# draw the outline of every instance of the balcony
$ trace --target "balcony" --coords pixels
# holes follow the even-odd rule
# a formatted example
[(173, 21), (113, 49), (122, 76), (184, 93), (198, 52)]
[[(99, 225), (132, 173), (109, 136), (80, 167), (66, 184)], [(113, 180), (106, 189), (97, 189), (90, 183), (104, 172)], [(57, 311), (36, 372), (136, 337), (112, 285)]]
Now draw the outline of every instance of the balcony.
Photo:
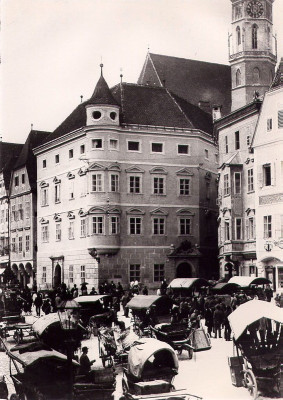
[(119, 250), (120, 246), (120, 235), (93, 235), (88, 238), (87, 245), (87, 247), (89, 252), (92, 256), (107, 255), (112, 255), (116, 254)]

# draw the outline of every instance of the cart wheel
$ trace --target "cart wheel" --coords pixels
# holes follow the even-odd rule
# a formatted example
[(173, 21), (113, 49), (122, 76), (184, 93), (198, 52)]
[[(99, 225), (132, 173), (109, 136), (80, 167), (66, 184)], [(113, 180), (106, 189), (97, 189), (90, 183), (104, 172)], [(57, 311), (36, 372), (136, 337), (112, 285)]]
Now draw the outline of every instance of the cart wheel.
[(258, 395), (258, 391), (256, 379), (253, 372), (250, 370), (249, 370), (245, 372), (244, 377), (245, 384), (251, 396), (253, 396), (253, 399), (256, 399)]
[(180, 355), (182, 354), (182, 347), (181, 347), (177, 349), (177, 354)]
[(123, 395), (125, 395), (129, 392), (129, 388), (127, 383), (123, 377), (122, 382), (122, 387)]
[(21, 344), (20, 343), (21, 339), (20, 341), (20, 336), (18, 332), (16, 331), (15, 330), (13, 337), (13, 338), (17, 344)]

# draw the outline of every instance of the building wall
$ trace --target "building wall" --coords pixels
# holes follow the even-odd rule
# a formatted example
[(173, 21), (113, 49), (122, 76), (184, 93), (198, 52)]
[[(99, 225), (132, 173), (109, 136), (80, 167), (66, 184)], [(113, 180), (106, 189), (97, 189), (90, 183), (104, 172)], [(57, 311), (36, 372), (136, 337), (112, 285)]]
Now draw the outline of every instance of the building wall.
[[(275, 289), (280, 292), (283, 288), (283, 195), (283, 126), (279, 127), (278, 112), (283, 113), (283, 87), (276, 88), (266, 93), (254, 140), (255, 158), (258, 176), (256, 188), (256, 205), (257, 209), (256, 228), (257, 241), (256, 246), (258, 258), (257, 262), (259, 273), (263, 276), (265, 276), (272, 280)], [(269, 215), (271, 219), (270, 224), (270, 234), (264, 229), (264, 220)], [(266, 180), (265, 166), (270, 167), (271, 176), (269, 181)], [(268, 127), (267, 120), (272, 120), (272, 128)]]
[(8, 194), (5, 186), (3, 173), (0, 173), (0, 264), (3, 268), (7, 266), (9, 259), (9, 203)]
[[(38, 284), (54, 285), (54, 274), (57, 263), (61, 268), (61, 278), (68, 284), (81, 284), (81, 266), (86, 265), (86, 281), (97, 288), (99, 282), (108, 279), (127, 285), (130, 279), (129, 265), (140, 264), (140, 279), (148, 284), (152, 290), (158, 285), (154, 280), (154, 264), (163, 264), (164, 274), (167, 279), (174, 279), (178, 261), (167, 258), (168, 254), (185, 240), (189, 240), (192, 245), (203, 246), (206, 252), (213, 251), (216, 259), (216, 247), (213, 241), (202, 241), (200, 237), (204, 222), (210, 217), (209, 235), (215, 237), (216, 231), (216, 205), (217, 149), (208, 135), (195, 131), (144, 128), (131, 126), (123, 128), (113, 127), (90, 126), (70, 137), (62, 138), (37, 150), (38, 190)], [(129, 176), (141, 177), (141, 193), (129, 193)], [(191, 235), (181, 235), (179, 229), (179, 218), (191, 218)], [(165, 218), (165, 233), (159, 235), (153, 234), (153, 218)], [(136, 235), (130, 234), (130, 218), (141, 218), (142, 224), (141, 233)], [(103, 217), (103, 232), (99, 234), (92, 234), (92, 219), (98, 217)], [(164, 178), (164, 194), (154, 194), (153, 182), (156, 177)], [(92, 190), (92, 175), (102, 175), (102, 189), (98, 193)], [(180, 179), (190, 179), (190, 195), (180, 195)], [(113, 173), (119, 176), (119, 192), (111, 192), (110, 177)], [(120, 217), (120, 227), (118, 234), (111, 234), (110, 230), (112, 217)], [(197, 274), (199, 270), (199, 258), (191, 259), (191, 273)], [(139, 151), (128, 151), (128, 141), (139, 141)], [(178, 154), (178, 144), (189, 145), (189, 154)], [(152, 152), (152, 143), (162, 143), (163, 152)], [(60, 185), (61, 199), (55, 204), (55, 185)], [(41, 205), (42, 192), (48, 190), (48, 201), (46, 206)], [(86, 219), (87, 231), (86, 235), (81, 235), (81, 219)], [(66, 280), (70, 265), (73, 266), (73, 282)], [(56, 223), (61, 225), (61, 240), (56, 239)], [(69, 240), (68, 233), (71, 222), (74, 227), (74, 238)], [(48, 241), (42, 242), (42, 230), (49, 231)], [(206, 262), (203, 268), (208, 276), (211, 266)], [(117, 149), (110, 148), (110, 141), (117, 140)], [(93, 148), (92, 143), (98, 140), (100, 148)], [(72, 199), (70, 195), (70, 185), (74, 189)], [(85, 152), (80, 155), (80, 148), (84, 145)], [(55, 162), (55, 155), (59, 155), (59, 163)], [(208, 196), (207, 191), (208, 182), (210, 187)]]

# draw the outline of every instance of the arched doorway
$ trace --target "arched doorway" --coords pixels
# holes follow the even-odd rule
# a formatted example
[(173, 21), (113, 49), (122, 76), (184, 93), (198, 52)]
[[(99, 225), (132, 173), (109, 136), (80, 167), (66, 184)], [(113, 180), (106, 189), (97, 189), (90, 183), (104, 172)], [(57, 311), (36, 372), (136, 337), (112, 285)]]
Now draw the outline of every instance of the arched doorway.
[(54, 275), (54, 288), (56, 288), (60, 286), (61, 284), (61, 267), (57, 262), (57, 264), (55, 268)]
[(192, 277), (192, 269), (191, 265), (187, 262), (181, 262), (177, 267), (176, 274), (176, 278), (188, 278)]

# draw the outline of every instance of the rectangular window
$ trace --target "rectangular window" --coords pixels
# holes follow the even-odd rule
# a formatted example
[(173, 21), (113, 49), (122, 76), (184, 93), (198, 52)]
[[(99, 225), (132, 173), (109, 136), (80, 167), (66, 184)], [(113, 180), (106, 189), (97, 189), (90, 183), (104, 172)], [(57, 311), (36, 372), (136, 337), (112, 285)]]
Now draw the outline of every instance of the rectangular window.
[(25, 183), (25, 174), (22, 174), (22, 185), (26, 184)]
[(283, 128), (283, 110), (279, 110), (278, 113), (278, 128)]
[(16, 252), (16, 240), (14, 236), (12, 239), (12, 252)]
[(49, 232), (48, 225), (43, 225), (41, 228), (41, 238), (43, 243), (46, 242), (50, 241), (49, 240)]
[(264, 186), (270, 186), (271, 184), (271, 164), (266, 164), (264, 165), (263, 166), (263, 172)]
[(61, 241), (61, 223), (56, 223), (56, 241)]
[(48, 205), (48, 189), (46, 188), (42, 188), (41, 191), (41, 206), (45, 206)]
[(47, 166), (47, 162), (45, 158), (42, 162), (42, 168), (46, 168)]
[(242, 219), (240, 218), (236, 218), (235, 221), (235, 239), (237, 240), (241, 240), (242, 238)]
[(80, 145), (80, 154), (85, 154), (85, 145)]
[(209, 153), (207, 149), (205, 149), (205, 158), (208, 159), (209, 159)]
[(130, 228), (129, 230), (131, 235), (140, 235), (141, 233), (141, 221), (142, 223), (141, 217), (131, 217), (129, 220)]
[(190, 235), (191, 233), (191, 219), (189, 218), (180, 218), (179, 223), (179, 227), (180, 235)]
[(87, 231), (86, 227), (87, 227), (86, 223), (86, 219), (84, 218), (85, 219), (81, 219), (81, 227), (80, 231), (81, 235), (79, 236), (83, 237), (86, 237), (87, 233)]
[(250, 135), (247, 135), (247, 146), (251, 145), (250, 144)]
[(234, 193), (237, 194), (241, 194), (241, 173), (239, 172), (235, 172), (234, 175)]
[(248, 172), (248, 192), (250, 192), (254, 191), (254, 180), (253, 169), (249, 169)]
[(229, 179), (229, 174), (225, 174), (224, 177), (224, 196), (230, 195)]
[(130, 264), (130, 272), (129, 276), (130, 282), (140, 281), (140, 264)]
[(25, 245), (26, 243), (26, 249), (25, 247), (26, 252), (29, 252), (30, 250), (30, 237), (28, 234), (26, 237)]
[(15, 187), (19, 186), (19, 177), (17, 176), (16, 175), (14, 180), (15, 184)]
[(226, 155), (229, 151), (228, 144), (228, 136), (225, 136), (225, 149)]
[(160, 195), (164, 194), (164, 178), (162, 177), (154, 177), (153, 180), (153, 194)]
[(137, 193), (135, 194), (141, 193), (141, 178), (138, 176), (130, 176), (129, 179), (129, 192), (132, 193)]
[(46, 283), (47, 279), (47, 268), (48, 267), (44, 266), (42, 268), (42, 283)]
[(84, 283), (85, 281), (86, 275), (85, 271), (85, 267), (83, 264), (81, 267), (81, 283)]
[(74, 221), (70, 221), (69, 223), (68, 234), (68, 239), (72, 240), (73, 238), (74, 240)]
[(74, 155), (73, 149), (69, 149), (69, 159), (71, 159), (75, 156)]
[(102, 139), (92, 139), (92, 148), (97, 149), (102, 149)]
[(267, 131), (271, 131), (272, 129), (272, 118), (268, 118), (267, 121)]
[(154, 282), (160, 282), (164, 280), (165, 278), (165, 264), (154, 264)]
[(140, 151), (140, 143), (136, 141), (128, 141), (128, 150), (131, 151)]
[(73, 265), (69, 265), (69, 283), (73, 283), (74, 281), (74, 267)]
[(230, 241), (230, 225), (229, 221), (225, 221), (224, 224), (224, 235), (225, 235), (224, 237), (225, 241)]
[(116, 174), (111, 174), (110, 179), (110, 191), (113, 192), (119, 192), (119, 176)]
[(24, 212), (22, 204), (19, 204), (18, 214), (19, 218), (19, 220), (23, 220), (24, 214), (23, 216)]
[(22, 237), (19, 237), (19, 253), (22, 253), (23, 249), (23, 244)]
[(102, 174), (97, 173), (92, 175), (92, 192), (101, 192), (103, 191), (102, 180)]
[(30, 218), (31, 210), (30, 203), (28, 200), (25, 204), (25, 211), (26, 219), (29, 219)]
[(254, 217), (250, 217), (248, 220), (248, 239), (250, 240), (255, 239), (255, 221)]
[(15, 205), (13, 205), (11, 209), (12, 210), (11, 213), (11, 219), (12, 221), (16, 221), (16, 212)]
[(236, 131), (235, 134), (235, 150), (241, 149), (240, 148), (240, 135), (239, 131)]
[(118, 148), (118, 140), (116, 139), (110, 139), (109, 144), (110, 151), (111, 150), (117, 150)]
[(74, 199), (75, 195), (74, 197), (74, 187), (75, 187), (74, 183), (74, 179), (70, 179), (72, 180), (69, 180), (69, 199)]
[(164, 235), (165, 233), (165, 218), (160, 217), (156, 217), (154, 218), (153, 219), (153, 235)]
[(271, 238), (272, 236), (272, 216), (270, 215), (266, 216), (264, 216), (264, 238)]
[(151, 151), (154, 153), (162, 153), (163, 151), (163, 143), (152, 143), (151, 147)]
[(116, 235), (120, 233), (120, 220), (119, 216), (111, 216), (110, 221), (110, 232), (112, 235)]
[(103, 234), (103, 217), (101, 216), (94, 216), (96, 217), (92, 217), (92, 234), (96, 235), (100, 235)]
[(55, 187), (55, 203), (59, 203), (60, 201), (60, 184), (56, 184)]
[(181, 178), (179, 181), (179, 191), (180, 195), (190, 195), (190, 179), (188, 178)]
[(178, 144), (178, 154), (189, 154), (189, 145)]
[(60, 160), (59, 154), (55, 155), (55, 163), (58, 164)]

